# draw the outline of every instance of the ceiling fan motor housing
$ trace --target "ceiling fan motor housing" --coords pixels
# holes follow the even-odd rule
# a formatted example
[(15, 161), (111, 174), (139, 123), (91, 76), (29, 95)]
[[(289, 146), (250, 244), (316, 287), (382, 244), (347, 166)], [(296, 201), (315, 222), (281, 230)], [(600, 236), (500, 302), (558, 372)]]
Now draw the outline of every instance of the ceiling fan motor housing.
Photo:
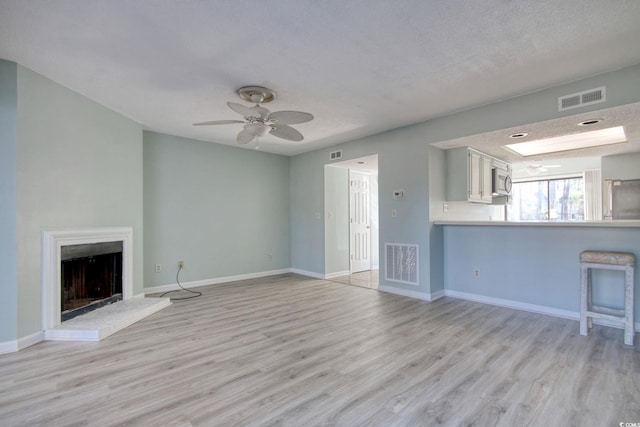
[(258, 86), (246, 86), (238, 89), (237, 92), (241, 99), (250, 102), (258, 104), (259, 103), (267, 103), (273, 101), (276, 97), (275, 92), (270, 89), (264, 87)]

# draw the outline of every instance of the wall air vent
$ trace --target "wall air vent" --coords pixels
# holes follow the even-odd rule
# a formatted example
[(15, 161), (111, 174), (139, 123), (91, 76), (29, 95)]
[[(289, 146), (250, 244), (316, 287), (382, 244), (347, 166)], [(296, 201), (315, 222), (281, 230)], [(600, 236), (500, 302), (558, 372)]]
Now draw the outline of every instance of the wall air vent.
[(386, 265), (386, 280), (396, 282), (414, 285), (419, 285), (418, 274), (418, 245), (405, 244), (385, 243)]
[(606, 101), (606, 87), (602, 87), (568, 95), (564, 96), (558, 98), (558, 111), (562, 111), (599, 103)]
[(342, 150), (337, 150), (339, 151), (330, 152), (330, 160), (337, 160), (342, 158)]

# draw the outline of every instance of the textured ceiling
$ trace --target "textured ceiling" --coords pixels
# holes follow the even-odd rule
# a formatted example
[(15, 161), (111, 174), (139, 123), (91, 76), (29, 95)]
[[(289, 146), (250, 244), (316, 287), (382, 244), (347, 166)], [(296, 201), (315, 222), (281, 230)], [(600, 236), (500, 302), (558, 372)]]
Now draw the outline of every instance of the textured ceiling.
[[(640, 151), (640, 102), (591, 112), (579, 114), (517, 127), (504, 129), (435, 143), (435, 146), (444, 149), (466, 146), (474, 148), (492, 156), (512, 163), (525, 162), (539, 163), (543, 159), (547, 161), (564, 159), (576, 157), (578, 153), (574, 150), (546, 154), (538, 156), (528, 156), (525, 160), (520, 156), (505, 148), (505, 144), (516, 143), (548, 138), (560, 135), (566, 135), (612, 127), (624, 126), (627, 142), (618, 144), (584, 149), (579, 150), (579, 157), (598, 157)], [(577, 125), (581, 122), (592, 119), (603, 119), (600, 123), (586, 127)], [(510, 139), (509, 135), (522, 132), (527, 133), (526, 138)]]
[(640, 63), (640, 0), (538, 0), (524, 1), (488, 0), (326, 0), (258, 0), (163, 0), (0, 0), (0, 58), (15, 61), (142, 124), (148, 130), (232, 145), (241, 126), (192, 127), (193, 122), (240, 118), (226, 106), (226, 101), (240, 102), (234, 91), (244, 85), (265, 85), (277, 91), (278, 99), (265, 106), (272, 110), (298, 110), (313, 113), (315, 121), (294, 126), (306, 136), (304, 141), (293, 144), (268, 135), (260, 143), (262, 150), (291, 155), (373, 134), (619, 68)]

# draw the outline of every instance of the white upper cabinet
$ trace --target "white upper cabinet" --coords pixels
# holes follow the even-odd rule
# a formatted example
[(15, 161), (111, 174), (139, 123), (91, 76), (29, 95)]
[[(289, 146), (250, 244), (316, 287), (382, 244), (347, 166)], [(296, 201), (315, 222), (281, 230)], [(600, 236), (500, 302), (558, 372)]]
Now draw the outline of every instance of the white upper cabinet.
[(461, 147), (446, 151), (446, 164), (447, 168), (446, 177), (446, 187), (447, 201), (465, 201), (490, 204), (492, 201), (492, 169), (493, 158), (483, 153), (467, 147)]

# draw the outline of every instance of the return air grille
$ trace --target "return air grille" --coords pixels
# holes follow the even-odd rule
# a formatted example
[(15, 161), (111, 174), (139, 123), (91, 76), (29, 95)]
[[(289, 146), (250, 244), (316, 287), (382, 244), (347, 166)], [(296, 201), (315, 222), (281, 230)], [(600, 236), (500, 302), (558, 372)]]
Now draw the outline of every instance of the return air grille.
[(562, 111), (599, 103), (606, 101), (606, 87), (601, 87), (599, 88), (593, 89), (560, 97), (558, 99), (558, 111)]
[(386, 280), (396, 282), (414, 285), (419, 285), (418, 274), (418, 245), (403, 244), (385, 243), (386, 263)]
[(339, 151), (330, 152), (330, 160), (337, 160), (342, 158), (342, 150), (337, 150)]

